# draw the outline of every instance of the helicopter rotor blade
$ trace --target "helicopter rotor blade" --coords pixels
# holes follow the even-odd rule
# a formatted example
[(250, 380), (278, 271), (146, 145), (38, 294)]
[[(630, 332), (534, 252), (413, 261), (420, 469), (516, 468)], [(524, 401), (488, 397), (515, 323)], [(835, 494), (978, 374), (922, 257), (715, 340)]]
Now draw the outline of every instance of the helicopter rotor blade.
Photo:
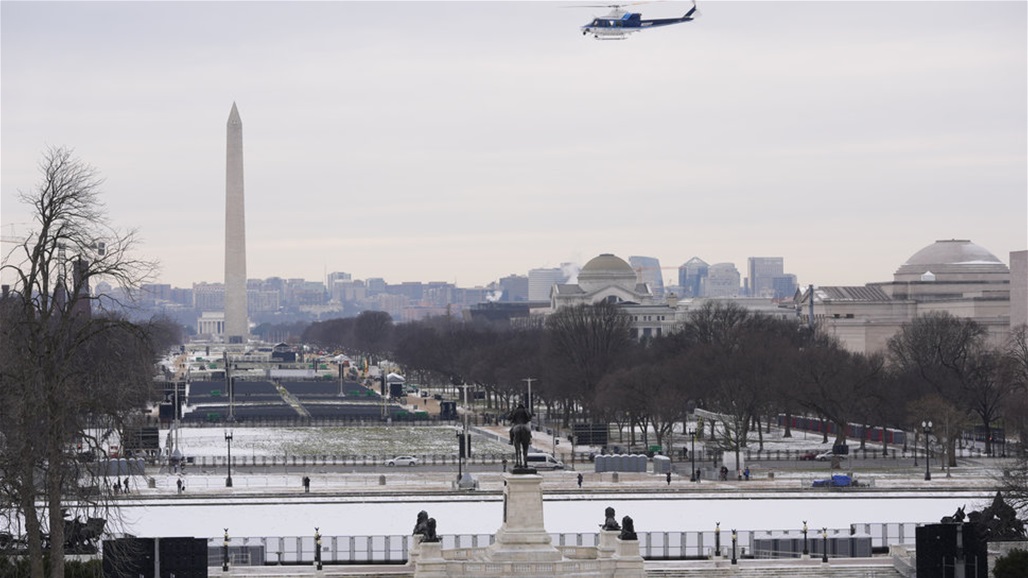
[(644, 1), (612, 3), (590, 5), (580, 4), (564, 6), (562, 8), (605, 8), (616, 9), (626, 7), (652, 3), (652, 0), (642, 0)]

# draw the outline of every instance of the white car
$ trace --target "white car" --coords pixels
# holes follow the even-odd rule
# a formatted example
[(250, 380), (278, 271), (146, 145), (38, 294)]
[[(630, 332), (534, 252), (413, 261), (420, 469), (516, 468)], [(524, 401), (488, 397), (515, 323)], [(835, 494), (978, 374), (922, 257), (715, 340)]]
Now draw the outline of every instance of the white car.
[(387, 466), (391, 467), (399, 465), (402, 466), (417, 466), (417, 459), (412, 456), (398, 456), (388, 460), (386, 463)]
[(831, 451), (826, 451), (816, 456), (815, 459), (818, 461), (829, 461), (833, 459), (833, 457), (837, 457), (841, 460), (847, 458), (847, 456), (843, 454), (835, 454)]

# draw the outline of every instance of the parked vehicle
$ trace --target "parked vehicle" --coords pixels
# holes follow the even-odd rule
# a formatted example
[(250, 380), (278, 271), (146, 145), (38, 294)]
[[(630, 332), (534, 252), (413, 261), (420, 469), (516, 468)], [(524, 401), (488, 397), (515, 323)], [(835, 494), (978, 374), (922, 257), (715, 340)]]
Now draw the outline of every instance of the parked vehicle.
[(564, 469), (564, 463), (549, 454), (539, 453), (529, 453), (527, 456), (528, 465), (533, 468), (540, 469)]
[(391, 459), (387, 460), (386, 465), (390, 467), (397, 466), (417, 466), (417, 459), (412, 456), (398, 456)]
[(843, 454), (836, 454), (832, 451), (827, 451), (817, 455), (815, 459), (818, 461), (829, 461), (833, 459), (833, 457), (837, 457), (841, 460), (847, 458), (847, 456)]

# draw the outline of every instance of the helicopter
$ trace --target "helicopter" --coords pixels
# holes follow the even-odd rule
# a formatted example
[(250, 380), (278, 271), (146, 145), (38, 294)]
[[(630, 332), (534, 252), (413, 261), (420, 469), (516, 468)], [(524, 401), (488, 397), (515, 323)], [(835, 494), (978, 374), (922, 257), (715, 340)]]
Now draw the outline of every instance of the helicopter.
[(644, 30), (689, 22), (700, 16), (694, 0), (692, 8), (680, 18), (666, 18), (643, 20), (641, 14), (626, 11), (621, 8), (633, 4), (615, 4), (592, 6), (610, 8), (611, 12), (604, 16), (595, 18), (588, 24), (581, 27), (583, 35), (592, 34), (596, 39), (607, 40), (618, 40), (625, 39), (630, 34)]

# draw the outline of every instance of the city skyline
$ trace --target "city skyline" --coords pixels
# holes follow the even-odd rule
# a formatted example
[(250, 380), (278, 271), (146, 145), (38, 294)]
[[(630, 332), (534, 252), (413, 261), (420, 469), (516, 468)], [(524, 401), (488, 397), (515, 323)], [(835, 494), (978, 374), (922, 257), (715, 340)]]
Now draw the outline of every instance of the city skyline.
[[(247, 126), (247, 271), (250, 277), (322, 279), (333, 270), (389, 281), (446, 281), (467, 288), (567, 262), (583, 264), (600, 253), (657, 257), (664, 267), (678, 267), (693, 257), (744, 269), (749, 257), (780, 256), (800, 284), (853, 285), (889, 280), (905, 259), (938, 239), (967, 238), (1009, 263), (1009, 253), (1028, 246), (1028, 65), (1025, 3), (699, 2), (703, 18), (683, 26), (643, 33), (621, 42), (598, 42), (577, 32), (599, 9), (568, 10), (555, 3), (37, 3), (4, 1), (2, 9), (2, 218), (4, 237), (27, 233), (29, 216), (16, 197), (40, 181), (36, 166), (46, 145), (68, 146), (106, 178), (104, 199), (116, 226), (140, 228), (140, 254), (162, 260), (156, 282), (182, 287), (223, 278), (224, 113), (236, 102)], [(691, 3), (670, 2), (641, 8), (648, 18), (684, 13)]]

